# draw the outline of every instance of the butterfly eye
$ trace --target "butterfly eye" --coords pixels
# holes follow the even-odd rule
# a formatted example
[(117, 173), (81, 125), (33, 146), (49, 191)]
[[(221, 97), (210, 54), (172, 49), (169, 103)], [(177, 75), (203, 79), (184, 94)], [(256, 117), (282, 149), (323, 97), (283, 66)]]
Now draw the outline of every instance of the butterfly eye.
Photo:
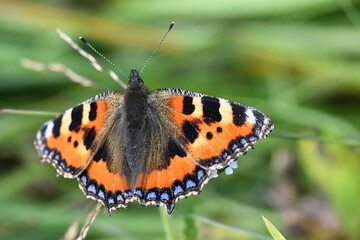
[(143, 86), (144, 86), (144, 80), (143, 82), (142, 78), (138, 78), (139, 82), (140, 85)]

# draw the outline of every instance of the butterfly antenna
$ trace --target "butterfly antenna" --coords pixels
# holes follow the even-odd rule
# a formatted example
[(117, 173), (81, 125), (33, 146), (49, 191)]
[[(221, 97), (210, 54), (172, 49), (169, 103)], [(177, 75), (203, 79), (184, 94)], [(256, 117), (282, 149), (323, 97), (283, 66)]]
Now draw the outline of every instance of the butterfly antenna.
[(124, 71), (110, 60), (94, 48), (84, 37), (80, 36), (79, 39), (83, 42), (89, 47), (97, 54), (109, 63), (123, 74), (127, 78), (129, 77)]
[(173, 22), (171, 22), (168, 29), (165, 33), (162, 38), (159, 42), (156, 47), (150, 55), (144, 64), (139, 73), (140, 76), (141, 74), (150, 61), (153, 56), (157, 51), (162, 44), (166, 37), (173, 27), (175, 23)]

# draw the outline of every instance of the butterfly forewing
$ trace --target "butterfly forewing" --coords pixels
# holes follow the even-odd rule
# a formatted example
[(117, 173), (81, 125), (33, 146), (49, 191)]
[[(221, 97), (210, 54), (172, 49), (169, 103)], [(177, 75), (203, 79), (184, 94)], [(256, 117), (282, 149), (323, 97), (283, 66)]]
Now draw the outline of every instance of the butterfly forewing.
[(153, 93), (164, 101), (166, 101), (171, 112), (169, 116), (180, 134), (183, 138), (181, 142), (186, 142), (183, 146), (193, 159), (200, 165), (211, 170), (221, 169), (226, 167), (241, 154), (245, 154), (261, 138), (265, 138), (273, 128), (272, 122), (266, 115), (255, 109), (238, 103), (223, 99), (178, 89), (160, 89)]
[(69, 178), (73, 178), (83, 171), (86, 167), (93, 154), (96, 152), (106, 133), (107, 123), (113, 111), (115, 102), (118, 97), (113, 95), (113, 93), (109, 92), (97, 96), (82, 103), (73, 108), (69, 109), (52, 120), (45, 123), (38, 132), (35, 141), (35, 145), (40, 157), (40, 161), (45, 161), (51, 163), (56, 169), (58, 174)]

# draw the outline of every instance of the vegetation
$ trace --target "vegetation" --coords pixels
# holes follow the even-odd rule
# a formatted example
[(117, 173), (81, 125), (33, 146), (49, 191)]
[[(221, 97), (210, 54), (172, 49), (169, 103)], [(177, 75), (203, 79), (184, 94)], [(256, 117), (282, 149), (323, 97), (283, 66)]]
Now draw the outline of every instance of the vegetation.
[[(286, 239), (360, 239), (360, 153), (360, 0), (294, 0), (290, 1), (268, 0), (236, 0), (130, 1), (34, 1), (0, 1), (0, 110), (4, 108), (61, 112), (107, 89), (123, 90), (105, 74), (97, 72), (87, 61), (58, 37), (54, 29), (59, 28), (76, 40), (78, 36), (84, 36), (100, 51), (127, 72), (133, 67), (141, 68), (172, 20), (177, 22), (164, 44), (141, 75), (150, 89), (166, 87), (180, 88), (228, 99), (256, 107), (274, 120), (275, 129), (268, 139), (258, 142), (256, 149), (238, 159), (238, 168), (232, 176), (221, 174), (219, 178), (211, 180), (200, 195), (179, 201), (172, 216), (165, 216), (153, 206), (143, 207), (135, 203), (115, 212), (110, 217), (102, 210), (88, 232), (88, 239), (272, 239), (261, 216), (270, 220)], [(3, 112), (0, 117), (0, 239), (57, 239), (63, 237), (68, 228), (78, 219), (82, 227), (94, 201), (86, 199), (78, 188), (76, 180), (57, 178), (52, 165), (39, 163), (33, 142), (37, 129), (53, 116), (34, 114), (14, 114)], [(59, 62), (96, 82), (100, 87), (86, 88), (68, 80), (63, 74), (46, 71), (40, 72), (31, 71), (20, 66), (24, 58), (45, 63)], [(110, 70), (115, 69), (98, 59)]]

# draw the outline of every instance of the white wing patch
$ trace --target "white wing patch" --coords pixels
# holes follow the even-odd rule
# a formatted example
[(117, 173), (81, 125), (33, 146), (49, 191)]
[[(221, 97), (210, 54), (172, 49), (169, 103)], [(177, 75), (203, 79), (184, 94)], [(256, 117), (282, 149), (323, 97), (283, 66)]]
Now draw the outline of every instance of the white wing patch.
[(45, 133), (45, 137), (48, 138), (52, 133), (54, 125), (53, 121), (49, 121), (46, 128)]
[(256, 124), (256, 118), (253, 113), (252, 109), (248, 108), (246, 111), (246, 115), (247, 115), (246, 121), (250, 122), (254, 124)]

